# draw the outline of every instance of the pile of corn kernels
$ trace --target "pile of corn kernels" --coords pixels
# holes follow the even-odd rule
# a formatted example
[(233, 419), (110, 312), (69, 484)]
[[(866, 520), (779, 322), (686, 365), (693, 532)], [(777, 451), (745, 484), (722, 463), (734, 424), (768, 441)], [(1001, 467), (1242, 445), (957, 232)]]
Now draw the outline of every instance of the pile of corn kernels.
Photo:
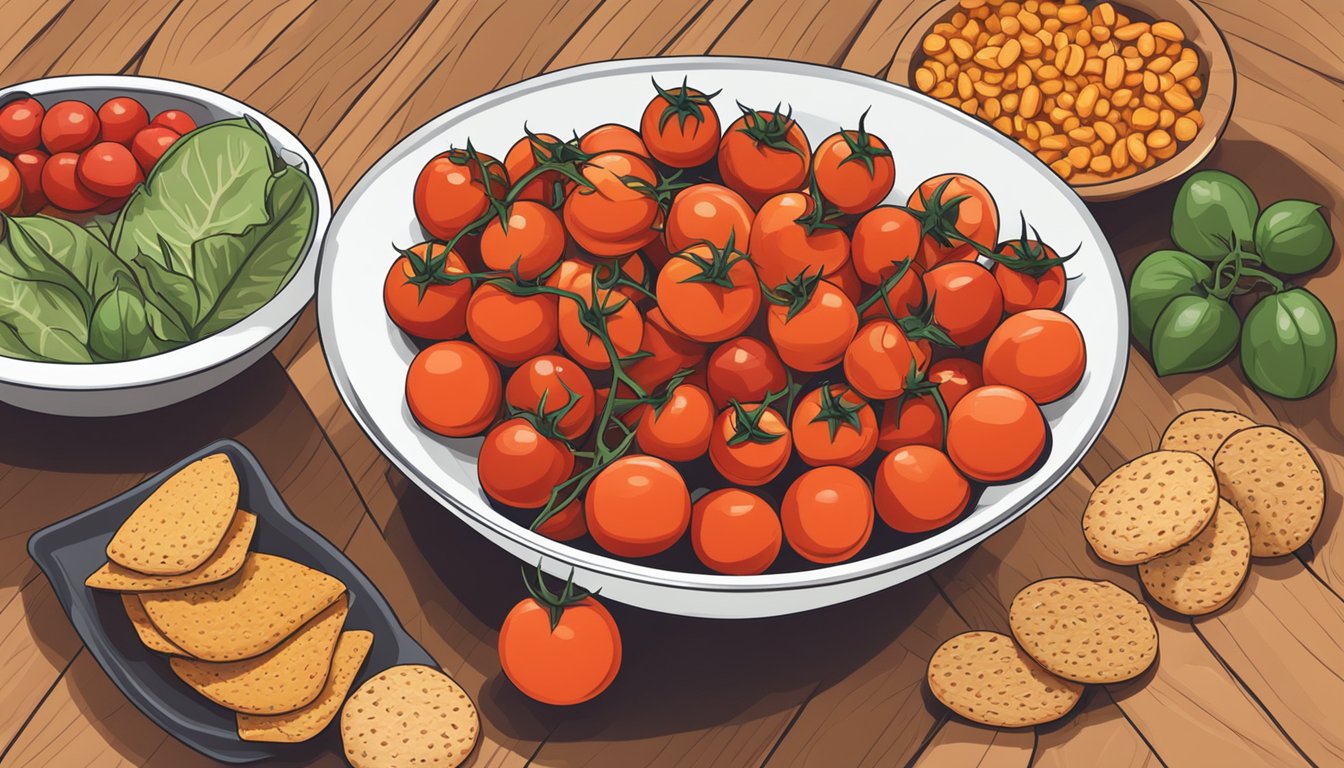
[(984, 120), (1025, 146), (1062, 177), (1081, 184), (1130, 176), (1174, 155), (1181, 145), (1192, 140), (1204, 124), (1198, 107), (1204, 92), (1197, 51), (1185, 45), (1183, 29), (1170, 21), (1134, 21), (1110, 3), (1100, 3), (1090, 13), (1080, 0), (961, 0), (958, 10), (934, 27), (922, 40), (923, 59), (914, 73), (917, 89)]

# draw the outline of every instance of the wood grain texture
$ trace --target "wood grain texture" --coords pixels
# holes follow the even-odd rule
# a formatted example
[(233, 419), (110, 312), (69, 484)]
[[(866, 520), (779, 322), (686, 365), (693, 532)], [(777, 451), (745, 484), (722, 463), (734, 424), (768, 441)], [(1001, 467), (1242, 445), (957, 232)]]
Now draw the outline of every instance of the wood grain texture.
[(9, 81), (26, 80), (54, 74), (119, 73), (129, 68), (180, 0), (148, 0), (129, 4), (105, 3), (100, 0), (73, 0), (5, 67), (4, 78)]
[(243, 7), (229, 0), (199, 0), (176, 6), (146, 47), (137, 70), (141, 74), (170, 74), (175, 78), (222, 91), (254, 61), (274, 43), (277, 37), (314, 4), (314, 0), (252, 0)]
[(971, 723), (954, 716), (945, 720), (913, 763), (914, 768), (944, 768), (948, 766), (974, 766), (978, 768), (1025, 768), (1031, 764), (1037, 738), (1035, 729), (1018, 729), (992, 728)]
[(1070, 768), (1081, 764), (1099, 768), (1156, 768), (1163, 765), (1131, 722), (1126, 720), (1105, 687), (1092, 687), (1076, 713), (1058, 723), (1037, 728), (1036, 745), (1031, 764), (1035, 768)]

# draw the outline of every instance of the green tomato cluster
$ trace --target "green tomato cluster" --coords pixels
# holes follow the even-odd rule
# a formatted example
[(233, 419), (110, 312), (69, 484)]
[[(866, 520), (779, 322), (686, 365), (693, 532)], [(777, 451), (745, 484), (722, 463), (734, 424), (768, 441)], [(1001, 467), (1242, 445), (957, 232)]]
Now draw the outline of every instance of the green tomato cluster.
[[(1178, 249), (1154, 251), (1139, 264), (1130, 281), (1129, 300), (1132, 334), (1151, 355), (1158, 375), (1201, 371), (1223, 363), (1240, 345), (1240, 358), (1246, 377), (1258, 390), (1283, 398), (1304, 398), (1318, 390), (1334, 365), (1336, 343), (1334, 322), (1325, 306), (1310, 291), (1286, 284), (1281, 276), (1299, 275), (1322, 266), (1334, 248), (1334, 237), (1318, 204), (1286, 199), (1261, 210), (1254, 194), (1242, 180), (1221, 171), (1202, 171), (1191, 176), (1182, 187), (1174, 206), (1171, 237)], [(1232, 296), (1265, 289), (1270, 291), (1260, 297), (1242, 321), (1230, 302)]]

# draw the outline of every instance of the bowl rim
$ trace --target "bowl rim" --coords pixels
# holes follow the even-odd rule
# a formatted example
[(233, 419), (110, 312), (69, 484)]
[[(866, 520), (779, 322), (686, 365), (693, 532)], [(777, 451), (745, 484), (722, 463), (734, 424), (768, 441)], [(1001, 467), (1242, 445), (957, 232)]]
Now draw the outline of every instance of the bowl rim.
[(0, 100), (20, 92), (34, 97), (97, 89), (113, 89), (129, 95), (148, 94), (167, 97), (257, 120), (273, 143), (302, 160), (303, 170), (313, 182), (316, 194), (316, 223), (297, 270), (282, 290), (255, 311), (233, 325), (207, 337), (166, 352), (134, 360), (102, 363), (72, 363), (33, 361), (0, 356), (0, 383), (27, 389), (60, 392), (91, 392), (146, 388), (189, 377), (220, 366), (245, 355), (292, 322), (313, 298), (316, 290), (316, 271), (319, 254), (333, 213), (330, 190), (315, 155), (296, 135), (261, 111), (216, 91), (172, 79), (131, 75), (61, 75), (12, 84), (0, 90)]
[[(1195, 34), (1186, 34), (1186, 42), (1198, 48), (1205, 58), (1209, 76), (1199, 108), (1206, 122), (1193, 140), (1171, 157), (1135, 174), (1117, 179), (1069, 185), (1079, 196), (1090, 202), (1104, 202), (1122, 199), (1158, 186), (1177, 178), (1192, 170), (1210, 154), (1228, 128), (1236, 100), (1238, 77), (1226, 36), (1204, 8), (1191, 0), (1169, 0), (1168, 5), (1182, 9), (1192, 19)], [(912, 74), (919, 55), (921, 39), (941, 18), (960, 5), (960, 0), (938, 0), (912, 22), (896, 46), (887, 76), (900, 85), (912, 87)], [(1126, 0), (1118, 0), (1112, 4), (1119, 10), (1131, 10), (1152, 15), (1150, 11)], [(1213, 112), (1204, 109), (1205, 104), (1215, 107)], [(1209, 102), (1214, 93), (1219, 97)]]
[[(1128, 370), (1128, 308), (1124, 298), (1124, 283), (1105, 234), (1075, 190), (1048, 169), (1044, 178), (1066, 198), (1071, 198), (1099, 249), (1102, 264), (1109, 271), (1116, 291), (1117, 331), (1116, 357), (1108, 362), (1116, 374), (1104, 383), (1104, 416), (1091, 424), (1058, 476), (1048, 476), (1016, 506), (995, 517), (987, 517), (960, 531), (968, 521), (963, 519), (921, 541), (939, 539), (927, 553), (908, 553), (905, 546), (860, 559), (803, 570), (753, 575), (729, 575), (664, 569), (602, 553), (591, 553), (539, 534), (499, 514), (485, 515), (429, 481), (392, 446), (392, 442), (364, 410), (353, 389), (338, 349), (325, 338), (332, 322), (332, 301), (322, 299), (332, 278), (331, 251), (326, 252), (319, 265), (317, 309), (319, 334), (325, 361), (342, 401), (363, 431), (386, 458), (425, 493), (482, 533), (499, 536), (510, 543), (491, 542), (507, 551), (518, 545), (537, 556), (545, 569), (554, 573), (547, 560), (610, 579), (664, 589), (733, 594), (803, 591), (872, 579), (882, 574), (956, 554), (1009, 525), (1060, 485), (1074, 470), (1095, 443), (1114, 410)], [(996, 130), (957, 109), (900, 84), (837, 67), (761, 57), (702, 55), (619, 59), (575, 65), (539, 75), (478, 96), (434, 116), (401, 139), (364, 172), (346, 196), (329, 232), (338, 231), (350, 208), (391, 164), (398, 149), (424, 140), (446, 124), (505, 100), (588, 76), (628, 72), (687, 71), (708, 67), (767, 70), (772, 74), (825, 77), (889, 92), (893, 98), (921, 100), (956, 120), (974, 122), (973, 128), (1009, 152), (1030, 156), (1026, 149)]]

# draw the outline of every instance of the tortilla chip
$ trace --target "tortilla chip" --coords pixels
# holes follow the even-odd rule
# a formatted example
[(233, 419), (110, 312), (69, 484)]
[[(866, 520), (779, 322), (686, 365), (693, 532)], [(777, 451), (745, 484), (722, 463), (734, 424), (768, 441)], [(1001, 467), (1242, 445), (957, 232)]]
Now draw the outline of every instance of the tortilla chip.
[(214, 454), (194, 462), (167, 479), (131, 514), (118, 530), (107, 547), (107, 554), (111, 561), (139, 573), (155, 575), (182, 575), (199, 568), (219, 547), (235, 515), (239, 492), (239, 481), (229, 458), (223, 454)]

